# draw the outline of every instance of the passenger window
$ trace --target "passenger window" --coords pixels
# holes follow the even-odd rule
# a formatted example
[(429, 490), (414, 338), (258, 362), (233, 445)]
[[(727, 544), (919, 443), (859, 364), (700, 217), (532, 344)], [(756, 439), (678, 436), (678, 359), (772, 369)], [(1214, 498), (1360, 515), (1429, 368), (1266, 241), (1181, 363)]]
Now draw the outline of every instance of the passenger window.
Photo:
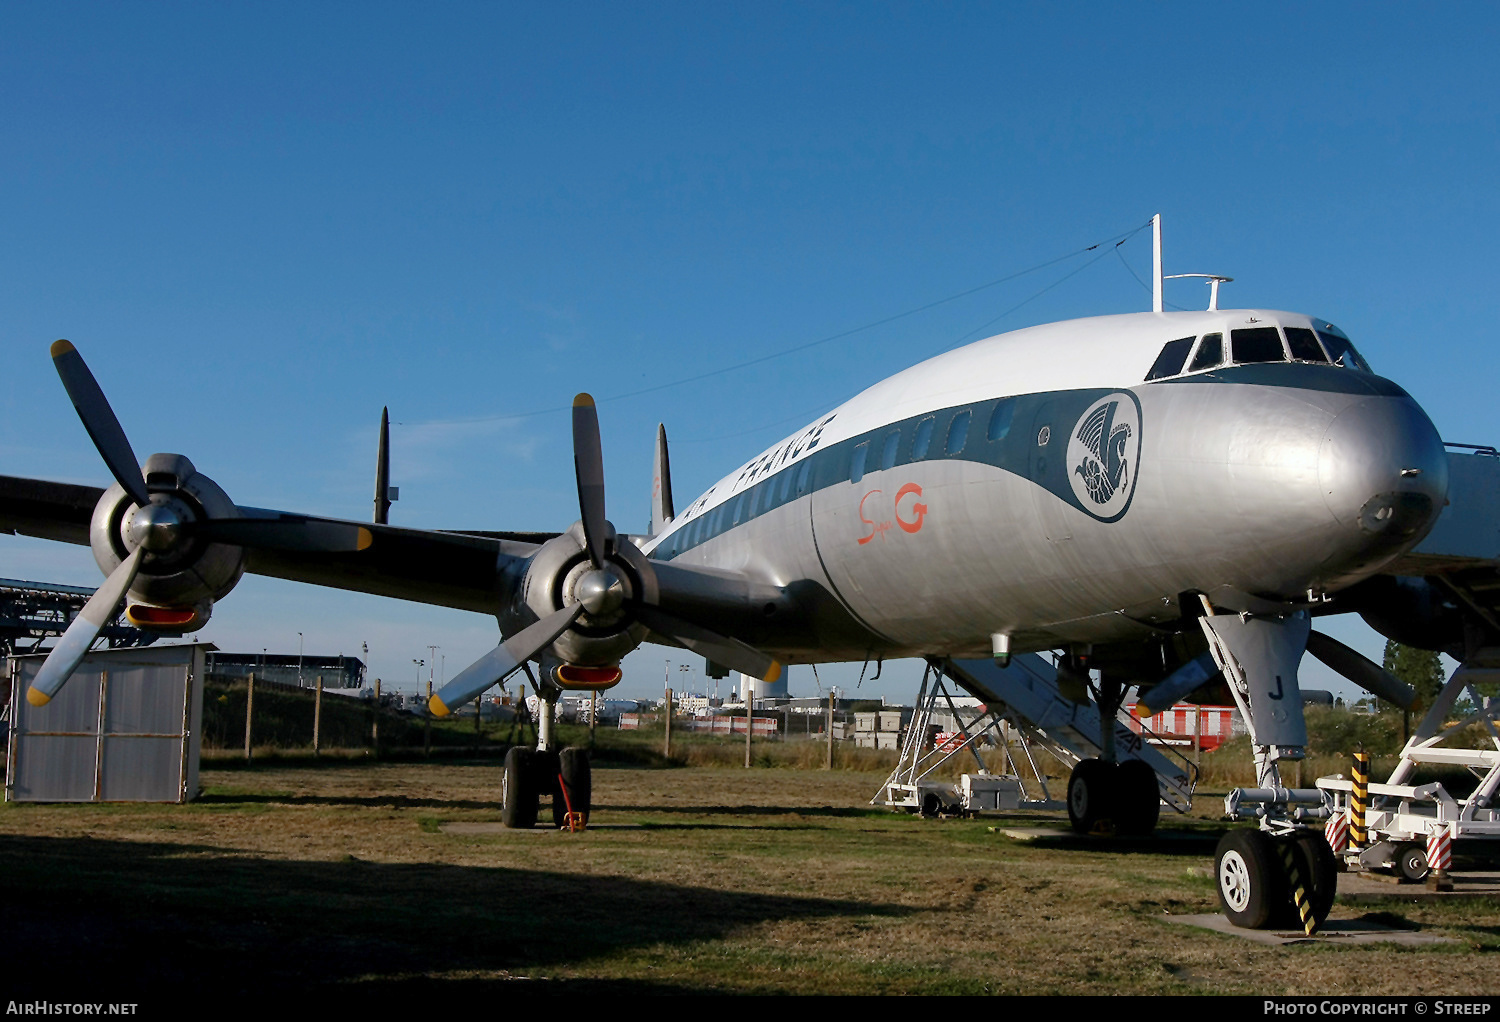
[(1234, 362), (1241, 364), (1249, 364), (1286, 361), (1286, 356), (1282, 344), (1279, 330), (1274, 327), (1255, 328), (1235, 330), (1231, 332), (1232, 357)]
[(745, 513), (748, 494), (743, 493), (737, 498), (734, 509), (732, 524), (738, 524), (747, 519)]
[(1220, 366), (1223, 361), (1223, 346), (1222, 333), (1210, 333), (1203, 336), (1189, 369), (1190, 373)]
[(804, 495), (808, 492), (808, 488), (810, 477), (811, 457), (802, 462), (800, 469), (797, 474), (796, 492), (798, 496)]
[(915, 433), (910, 459), (914, 462), (925, 458), (929, 447), (934, 424), (934, 417), (926, 417), (919, 422)]
[(854, 450), (851, 462), (850, 477), (851, 483), (857, 483), (861, 480), (864, 473), (868, 450), (868, 443), (863, 443), (856, 446)]
[(1317, 331), (1317, 335), (1322, 341), (1332, 362), (1337, 365), (1363, 371), (1370, 372), (1369, 366), (1354, 348), (1352, 344), (1347, 338), (1343, 338), (1321, 331)]
[(1187, 337), (1167, 342), (1145, 378), (1148, 381), (1177, 375), (1182, 372), (1195, 338)]
[(990, 418), (987, 430), (987, 436), (990, 441), (998, 441), (1004, 439), (1010, 430), (1014, 414), (1014, 401), (1006, 399), (999, 402), (994, 409)]
[(780, 504), (785, 502), (791, 494), (792, 485), (796, 473), (791, 468), (783, 471), (780, 482), (777, 503)]
[(972, 416), (971, 410), (966, 409), (956, 414), (949, 427), (945, 449), (947, 455), (956, 455), (964, 449)]
[(889, 433), (886, 437), (882, 451), (880, 465), (881, 469), (891, 469), (895, 463), (901, 434), (898, 429)]
[(1303, 328), (1288, 327), (1284, 328), (1292, 360), (1325, 363), (1329, 361), (1311, 329)]

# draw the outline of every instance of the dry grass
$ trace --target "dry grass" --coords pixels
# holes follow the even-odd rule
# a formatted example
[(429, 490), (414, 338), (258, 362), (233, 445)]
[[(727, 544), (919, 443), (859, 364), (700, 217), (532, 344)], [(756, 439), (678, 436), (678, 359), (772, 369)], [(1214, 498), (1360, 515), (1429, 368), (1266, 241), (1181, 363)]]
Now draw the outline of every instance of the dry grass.
[[(1500, 905), (1418, 906), (1394, 899), (1382, 909), (1460, 940), (1445, 950), (1264, 946), (1161, 922), (1161, 915), (1213, 911), (1209, 872), (1216, 822), (1176, 821), (1203, 839), (1130, 849), (1092, 841), (1041, 849), (991, 832), (994, 821), (925, 821), (868, 806), (885, 773), (728, 767), (596, 769), (594, 825), (584, 835), (450, 827), (497, 822), (494, 763), (343, 763), (204, 772), (208, 796), (189, 807), (6, 805), (0, 812), (0, 882), (11, 939), (28, 955), (24, 976), (0, 980), (4, 997), (83, 997), (80, 976), (99, 988), (95, 1000), (139, 1000), (147, 1006), (210, 993), (217, 1003), (331, 993), (341, 999), (490, 994), (522, 977), (581, 992), (1004, 993), (1493, 993), (1500, 984), (1485, 953), (1500, 948)], [(1369, 908), (1339, 906), (1334, 916), (1355, 917)], [(1216, 815), (1210, 797), (1197, 815)]]

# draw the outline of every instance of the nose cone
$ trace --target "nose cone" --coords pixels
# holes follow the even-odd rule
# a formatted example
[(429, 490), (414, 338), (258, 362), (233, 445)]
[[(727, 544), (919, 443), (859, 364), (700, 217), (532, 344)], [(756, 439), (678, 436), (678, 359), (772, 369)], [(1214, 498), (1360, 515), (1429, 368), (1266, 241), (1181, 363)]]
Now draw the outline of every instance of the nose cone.
[(1329, 424), (1320, 444), (1318, 476), (1325, 504), (1358, 547), (1358, 558), (1365, 566), (1390, 559), (1420, 541), (1432, 527), (1447, 497), (1448, 463), (1442, 440), (1423, 410), (1405, 394), (1371, 397), (1348, 407)]

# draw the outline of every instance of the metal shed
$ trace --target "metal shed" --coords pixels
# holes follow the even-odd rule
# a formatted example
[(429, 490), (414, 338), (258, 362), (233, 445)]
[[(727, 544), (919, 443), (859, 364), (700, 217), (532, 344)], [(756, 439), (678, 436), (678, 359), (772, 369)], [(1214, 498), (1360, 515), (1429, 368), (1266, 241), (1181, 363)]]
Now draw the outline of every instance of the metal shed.
[(5, 795), (7, 801), (63, 802), (134, 801), (182, 803), (197, 795), (205, 653), (215, 646), (204, 643), (99, 651), (88, 654), (59, 694), (46, 707), (33, 707), (24, 696), (43, 661), (44, 655), (10, 657), (9, 666), (12, 681)]

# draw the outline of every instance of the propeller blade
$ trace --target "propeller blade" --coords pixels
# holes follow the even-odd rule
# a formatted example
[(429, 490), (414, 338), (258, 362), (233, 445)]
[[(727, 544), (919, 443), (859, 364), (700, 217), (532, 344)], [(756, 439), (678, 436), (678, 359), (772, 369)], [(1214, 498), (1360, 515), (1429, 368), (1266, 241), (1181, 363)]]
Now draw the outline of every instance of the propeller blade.
[(677, 641), (687, 648), (715, 662), (747, 675), (773, 682), (781, 675), (782, 665), (773, 658), (736, 639), (720, 635), (649, 605), (641, 604), (632, 608), (633, 616), (653, 631)]
[(1361, 654), (1330, 636), (1314, 630), (1309, 635), (1306, 650), (1331, 669), (1353, 683), (1403, 709), (1412, 709), (1418, 699), (1415, 690)]
[(147, 487), (139, 463), (127, 438), (101, 388), (72, 343), (66, 340), (57, 340), (51, 347), (51, 355), (62, 382), (82, 422), (114, 478), (138, 506), (145, 506), (148, 501)]
[(225, 518), (205, 520), (195, 526), (198, 534), (209, 540), (244, 547), (308, 553), (348, 553), (366, 550), (374, 541), (370, 529), (342, 523), (291, 518)]
[(44, 662), (27, 693), (28, 702), (35, 707), (45, 706), (56, 694), (78, 666), (102, 628), (112, 619), (135, 578), (143, 552), (138, 548), (125, 559), (96, 591), (66, 630)]
[(1219, 672), (1211, 654), (1205, 653), (1183, 665), (1166, 678), (1151, 687), (1138, 701), (1138, 708), (1148, 711), (1138, 714), (1143, 717), (1160, 713), (1172, 707), (1180, 699), (1201, 686)]
[(517, 633), (460, 673), (429, 699), (429, 710), (437, 717), (447, 716), (453, 709), (473, 699), (489, 687), (503, 680), (523, 663), (548, 646), (573, 623), (583, 609), (582, 604), (574, 604), (552, 613)]
[(604, 565), (604, 546), (607, 528), (602, 451), (595, 402), (588, 393), (580, 393), (575, 398), (573, 406), (573, 434), (575, 465), (582, 523), (591, 562), (596, 569)]

